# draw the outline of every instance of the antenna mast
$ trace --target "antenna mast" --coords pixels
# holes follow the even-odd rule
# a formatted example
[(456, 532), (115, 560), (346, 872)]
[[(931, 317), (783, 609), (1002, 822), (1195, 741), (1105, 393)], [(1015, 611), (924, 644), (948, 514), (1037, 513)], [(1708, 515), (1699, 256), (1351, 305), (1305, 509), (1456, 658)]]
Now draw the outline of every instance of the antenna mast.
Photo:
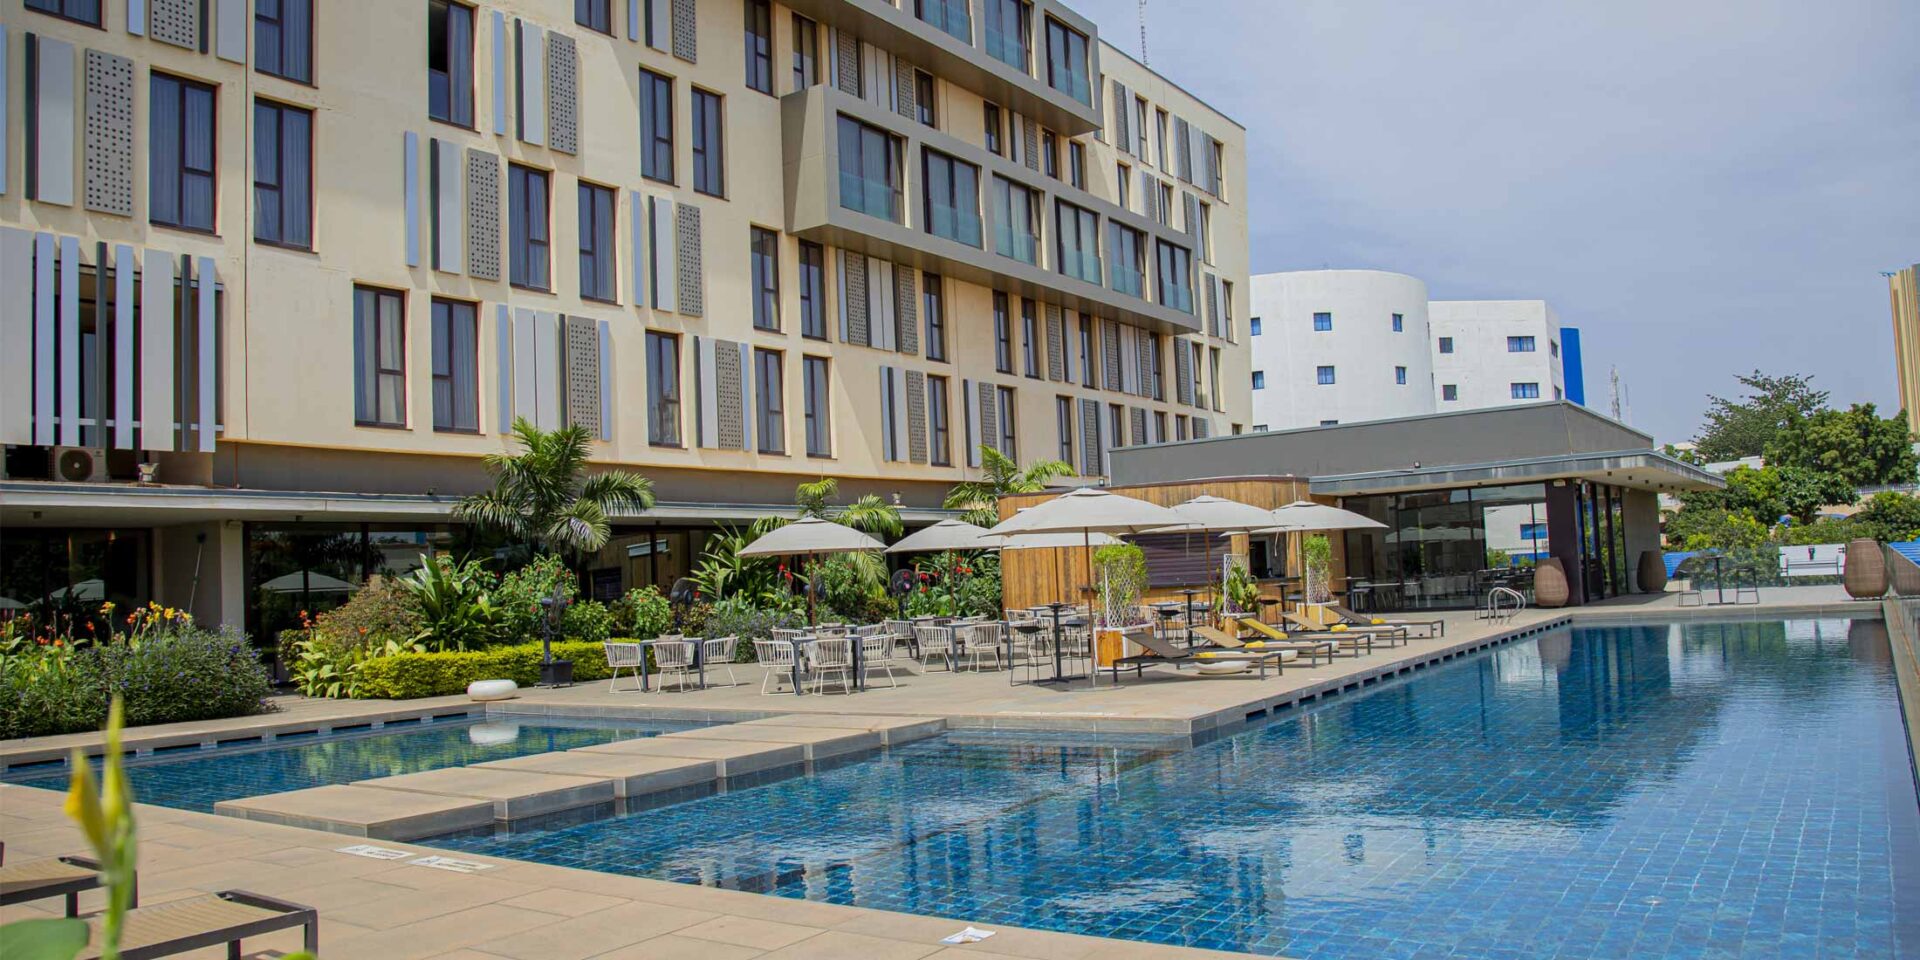
[(1148, 64), (1147, 31), (1147, 0), (1138, 0), (1138, 17), (1140, 48), (1140, 60), (1143, 66)]
[(1610, 368), (1611, 402), (1611, 411), (1613, 419), (1623, 422), (1622, 417), (1622, 406), (1620, 381), (1617, 366)]

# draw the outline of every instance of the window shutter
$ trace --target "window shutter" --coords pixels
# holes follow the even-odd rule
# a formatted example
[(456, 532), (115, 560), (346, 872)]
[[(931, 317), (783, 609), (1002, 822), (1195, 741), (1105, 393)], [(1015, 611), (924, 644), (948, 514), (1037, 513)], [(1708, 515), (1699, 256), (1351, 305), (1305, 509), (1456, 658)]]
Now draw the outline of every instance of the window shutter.
[(998, 421), (998, 404), (994, 385), (986, 382), (977, 382), (977, 405), (981, 435), (980, 444), (990, 446), (1004, 454), (1008, 452), (999, 448), (1000, 431)]
[(412, 131), (403, 133), (403, 184), (405, 263), (411, 267), (420, 265), (421, 228), (419, 207), (420, 203), (420, 184), (419, 141), (418, 134)]
[(653, 309), (670, 312), (677, 310), (678, 274), (676, 215), (673, 201), (663, 196), (649, 196), (647, 201), (649, 228), (649, 248), (651, 252), (651, 273), (649, 287), (652, 291)]
[(1137, 349), (1138, 377), (1136, 394), (1145, 397), (1152, 395), (1152, 374), (1157, 342), (1150, 337), (1136, 334), (1138, 342)]
[(896, 338), (897, 348), (900, 353), (917, 356), (920, 352), (919, 343), (919, 325), (917, 315), (918, 296), (916, 278), (919, 272), (904, 264), (895, 264), (894, 271)]
[(895, 313), (896, 299), (893, 263), (875, 258), (868, 258), (869, 327), (870, 345), (878, 349), (889, 351), (894, 351), (897, 330)]
[(492, 130), (495, 135), (505, 135), (507, 128), (509, 82), (512, 71), (512, 62), (508, 55), (508, 32), (505, 17), (501, 11), (495, 9), (491, 14), (493, 42), (492, 47), (493, 105)]
[(1182, 404), (1191, 405), (1194, 401), (1194, 393), (1193, 372), (1191, 362), (1191, 353), (1186, 340), (1177, 338), (1172, 341), (1174, 354), (1176, 381), (1176, 401)]
[(897, 441), (897, 414), (894, 385), (898, 369), (882, 365), (878, 370), (878, 382), (880, 390), (881, 452), (883, 461), (894, 462), (900, 459)]
[(699, 447), (741, 450), (747, 449), (747, 390), (746, 351), (742, 343), (695, 336), (696, 420), (696, 443)]
[(1176, 165), (1176, 174), (1181, 182), (1193, 183), (1192, 147), (1190, 126), (1185, 119), (1176, 117), (1174, 121), (1174, 130)]
[(1131, 99), (1125, 85), (1116, 80), (1112, 84), (1112, 110), (1114, 121), (1113, 143), (1117, 149), (1124, 153), (1131, 153), (1132, 135), (1130, 124)]
[[(84, 195), (87, 209), (126, 216), (133, 213), (133, 65), (130, 59), (88, 49), (85, 62)], [(4, 110), (0, 108), (0, 121), (4, 120)], [(4, 162), (0, 162), (0, 171), (4, 171)]]
[(703, 317), (703, 297), (704, 283), (700, 207), (687, 203), (675, 204), (676, 222), (675, 234), (678, 290), (678, 312), (686, 316)]
[(1219, 297), (1219, 280), (1216, 274), (1208, 273), (1204, 275), (1205, 288), (1207, 328), (1209, 336), (1219, 337), (1221, 333), (1220, 324)]
[(1131, 438), (1131, 445), (1142, 445), (1147, 443), (1147, 413), (1143, 408), (1131, 407), (1129, 411)]
[(861, 95), (860, 70), (860, 54), (858, 41), (853, 34), (843, 30), (835, 30), (835, 52), (836, 84), (841, 92), (857, 97)]
[(1022, 142), (1025, 155), (1025, 164), (1029, 169), (1037, 170), (1041, 169), (1040, 158), (1039, 141), (1037, 125), (1031, 118), (1021, 117), (1020, 124), (1022, 135)]
[(910, 370), (905, 372), (906, 413), (908, 440), (908, 458), (912, 463), (925, 465), (928, 461), (928, 447), (926, 405), (926, 376), (922, 371)]
[(547, 88), (548, 140), (552, 149), (569, 154), (577, 154), (579, 141), (578, 120), (578, 70), (577, 51), (573, 37), (550, 31), (547, 36)]
[(505, 432), (511, 425), (514, 413), (514, 352), (513, 327), (506, 304), (497, 304), (495, 308), (496, 331), (494, 356), (497, 378), (497, 421), (495, 427), (496, 432)]
[(202, 4), (199, 0), (149, 0), (150, 18), (148, 32), (152, 39), (189, 50), (199, 50), (202, 29), (200, 20)]
[(1187, 235), (1196, 260), (1199, 256), (1199, 200), (1192, 192), (1182, 191), (1183, 215), (1183, 223), (1184, 231)]
[(252, 22), (246, 0), (216, 0), (214, 50), (216, 56), (221, 59), (237, 63), (245, 63), (248, 44), (248, 32)]
[(466, 194), (467, 271), (472, 277), (497, 280), (500, 275), (500, 165), (498, 157), (485, 151), (469, 148), (466, 157)]
[(70, 43), (29, 33), (26, 37), (26, 48), (30, 63), (36, 65), (26, 92), (28, 117), (36, 134), (30, 155), (26, 157), (27, 197), (48, 203), (70, 206), (73, 202), (73, 163), (72, 148), (75, 122), (74, 47)]
[[(690, 62), (697, 62), (696, 4), (695, 0), (672, 0), (671, 18), (672, 52), (675, 57)], [(665, 0), (654, 0), (656, 4)]]
[(868, 258), (861, 254), (842, 251), (839, 257), (842, 268), (842, 290), (841, 301), (843, 314), (842, 341), (865, 346), (869, 344)]
[(1064, 321), (1060, 307), (1053, 304), (1046, 304), (1046, 339), (1048, 374), (1049, 381), (1062, 382), (1066, 380), (1065, 359), (1066, 350), (1065, 343)]
[(894, 75), (894, 95), (896, 112), (901, 116), (911, 120), (917, 119), (917, 94), (913, 66), (903, 59), (896, 56), (893, 61)]
[(1143, 215), (1150, 220), (1159, 221), (1162, 216), (1158, 208), (1159, 204), (1159, 197), (1158, 182), (1154, 177), (1143, 170), (1139, 173), (1140, 183), (1139, 192), (1143, 200), (1142, 209)]
[(517, 138), (524, 142), (544, 146), (547, 141), (547, 97), (546, 90), (547, 72), (544, 30), (523, 20), (516, 20), (516, 30), (519, 41), (516, 76)]
[(1102, 334), (1103, 377), (1105, 389), (1119, 391), (1122, 384), (1122, 368), (1120, 348), (1120, 325), (1115, 321), (1106, 321)]
[(1192, 421), (1192, 434), (1194, 439), (1201, 439), (1210, 436), (1210, 421), (1203, 417), (1195, 416)]
[(462, 148), (452, 142), (436, 138), (429, 142), (430, 197), (432, 266), (436, 270), (458, 274), (463, 267), (464, 220), (467, 210), (464, 192), (465, 175)]
[(599, 326), (592, 318), (566, 315), (563, 319), (565, 333), (566, 421), (569, 426), (585, 427), (590, 436), (599, 437), (602, 429), (601, 369)]
[(980, 467), (982, 461), (979, 453), (980, 439), (980, 413), (977, 394), (972, 380), (961, 380), (961, 404), (964, 423), (963, 427), (966, 451), (965, 461), (968, 467)]
[(564, 391), (562, 383), (562, 332), (559, 314), (553, 312), (537, 311), (533, 315), (533, 355), (534, 421), (543, 430), (553, 430), (562, 426)]
[[(1080, 423), (1083, 475), (1105, 475), (1106, 465), (1101, 456), (1104, 446), (1100, 406), (1097, 401), (1082, 399), (1080, 403)], [(1098, 469), (1086, 469), (1097, 465)]]

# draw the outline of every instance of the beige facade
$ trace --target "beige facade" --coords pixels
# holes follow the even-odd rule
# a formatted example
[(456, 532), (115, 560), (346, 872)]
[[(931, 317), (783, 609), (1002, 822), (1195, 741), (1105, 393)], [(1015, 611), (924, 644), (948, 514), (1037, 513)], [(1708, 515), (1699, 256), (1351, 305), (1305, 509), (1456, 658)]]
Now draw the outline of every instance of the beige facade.
[[(446, 498), (480, 483), (479, 457), (503, 449), (510, 417), (589, 426), (596, 460), (654, 476), (670, 521), (734, 519), (786, 505), (794, 483), (828, 474), (931, 518), (949, 484), (977, 473), (974, 443), (1004, 445), (1022, 464), (1067, 453), (1081, 474), (1100, 475), (1111, 445), (1239, 431), (1248, 420), (1245, 131), (1189, 94), (1099, 41), (1093, 24), (1059, 3), (697, 0), (505, 1), (466, 6), (407, 1), (4, 0), (5, 190), (0, 195), (0, 438), (9, 444), (6, 523), (154, 524), (221, 519), (221, 512), (173, 515), (125, 487), (138, 463), (156, 463), (161, 484), (324, 500), (328, 518), (441, 521)], [(42, 486), (47, 453), (66, 446), (107, 451), (88, 488)], [(228, 518), (297, 516), (230, 497)], [(803, 279), (806, 244), (817, 244), (818, 283)], [(996, 333), (996, 293), (1007, 303), (1006, 347)], [(1123, 264), (1115, 242), (1137, 237), (1138, 261)], [(1030, 221), (999, 201), (1025, 190)], [(777, 270), (756, 270), (756, 229)], [(827, 372), (809, 398), (807, 358)]]
[(1920, 434), (1920, 263), (1889, 274), (1889, 285), (1900, 402), (1912, 430)]

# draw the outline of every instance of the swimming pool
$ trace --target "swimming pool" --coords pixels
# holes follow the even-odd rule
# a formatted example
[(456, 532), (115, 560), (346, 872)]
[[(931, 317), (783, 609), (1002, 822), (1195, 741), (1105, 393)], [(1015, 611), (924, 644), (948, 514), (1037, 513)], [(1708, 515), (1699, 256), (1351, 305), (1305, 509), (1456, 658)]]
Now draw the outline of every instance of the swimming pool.
[[(208, 812), (219, 801), (496, 760), (694, 728), (700, 724), (659, 721), (541, 720), (534, 722), (445, 719), (428, 722), (400, 722), (366, 732), (287, 735), (259, 745), (161, 751), (129, 762), (126, 769), (138, 802)], [(69, 775), (62, 765), (42, 774), (25, 769), (5, 777), (7, 782), (56, 790), (66, 790)]]
[(1563, 631), (1425, 671), (1189, 750), (951, 734), (836, 769), (619, 817), (428, 841), (452, 849), (845, 904), (1130, 939), (1308, 958), (1892, 957), (1920, 951), (1920, 813), (1882, 626), (1868, 620), (1641, 626)]

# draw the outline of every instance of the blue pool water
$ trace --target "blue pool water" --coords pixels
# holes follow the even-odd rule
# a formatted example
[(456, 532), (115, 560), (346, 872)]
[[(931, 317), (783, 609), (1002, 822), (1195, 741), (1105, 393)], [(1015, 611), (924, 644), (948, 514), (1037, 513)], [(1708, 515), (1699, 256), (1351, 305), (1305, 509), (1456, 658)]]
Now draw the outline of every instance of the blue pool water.
[(838, 903), (1148, 941), (1309, 958), (1772, 958), (1920, 956), (1920, 812), (1882, 625), (1832, 620), (1565, 630), (1277, 718), (1189, 751), (952, 734), (829, 771), (616, 817), (438, 839), (445, 848)]
[[(127, 768), (135, 798), (140, 802), (203, 811), (224, 800), (462, 765), (657, 734), (698, 725), (662, 721), (542, 721), (534, 722), (448, 720), (390, 725), (372, 732), (290, 736), (258, 746), (226, 746), (209, 750), (166, 751), (131, 762)], [(37, 775), (28, 770), (8, 777), (7, 782), (64, 791), (69, 778), (62, 769)]]

